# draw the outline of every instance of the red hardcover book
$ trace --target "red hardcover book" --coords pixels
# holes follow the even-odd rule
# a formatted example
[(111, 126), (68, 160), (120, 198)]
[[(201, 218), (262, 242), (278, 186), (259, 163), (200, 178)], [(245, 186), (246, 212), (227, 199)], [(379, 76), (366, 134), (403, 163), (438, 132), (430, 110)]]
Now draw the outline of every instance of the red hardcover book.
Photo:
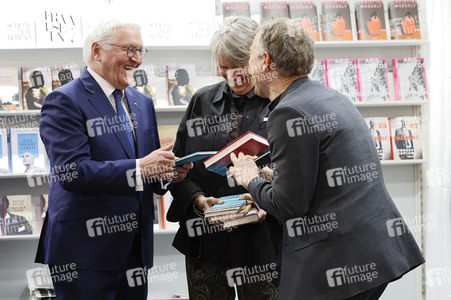
[(238, 155), (239, 152), (243, 152), (245, 154), (253, 156), (256, 155), (266, 149), (269, 145), (268, 140), (252, 132), (249, 131), (244, 134), (220, 150), (214, 155), (210, 157), (203, 162), (207, 170), (214, 172), (220, 175), (225, 176), (227, 172), (227, 165), (230, 161), (230, 156), (232, 152)]

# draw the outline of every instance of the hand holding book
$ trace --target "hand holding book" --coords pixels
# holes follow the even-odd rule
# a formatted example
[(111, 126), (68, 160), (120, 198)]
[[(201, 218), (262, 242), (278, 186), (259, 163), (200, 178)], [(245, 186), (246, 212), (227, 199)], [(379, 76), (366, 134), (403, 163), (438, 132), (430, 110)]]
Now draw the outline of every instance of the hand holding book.
[(243, 153), (239, 153), (237, 157), (233, 152), (230, 156), (232, 163), (233, 161), (233, 166), (228, 169), (233, 175), (236, 181), (240, 184), (247, 189), (248, 185), (252, 179), (259, 176), (259, 169), (253, 157), (249, 155), (244, 155)]

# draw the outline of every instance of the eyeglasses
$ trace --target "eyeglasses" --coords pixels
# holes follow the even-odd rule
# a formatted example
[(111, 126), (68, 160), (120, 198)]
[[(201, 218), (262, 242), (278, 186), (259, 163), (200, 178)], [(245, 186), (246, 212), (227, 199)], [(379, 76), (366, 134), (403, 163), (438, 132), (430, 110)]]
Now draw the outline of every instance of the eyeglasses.
[(126, 49), (127, 53), (127, 56), (130, 58), (134, 57), (138, 51), (142, 58), (144, 58), (148, 51), (146, 48), (142, 48), (140, 49), (133, 46), (123, 46), (115, 44), (108, 44), (110, 45)]

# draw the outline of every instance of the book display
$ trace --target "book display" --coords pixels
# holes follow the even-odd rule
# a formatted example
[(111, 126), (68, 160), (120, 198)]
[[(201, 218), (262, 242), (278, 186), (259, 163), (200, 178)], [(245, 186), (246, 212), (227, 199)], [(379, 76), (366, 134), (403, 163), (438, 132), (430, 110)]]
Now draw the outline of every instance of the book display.
[[(428, 45), (427, 32), (421, 30), (419, 16), (424, 14), (424, 1), (244, 1), (201, 1), (212, 9), (208, 17), (201, 15), (201, 4), (184, 13), (191, 13), (189, 24), (208, 22), (210, 30), (202, 30), (201, 35), (213, 32), (224, 17), (231, 15), (247, 15), (260, 22), (267, 18), (288, 17), (297, 21), (315, 39), (315, 64), (308, 77), (347, 95), (365, 119), (367, 128), (362, 128), (371, 132), (389, 190), (401, 202), (402, 215), (422, 213), (418, 203), (424, 202), (423, 193), (415, 194), (423, 183), (421, 171), (428, 158), (427, 139), (428, 129), (419, 117), (429, 105), (426, 72), (429, 67), (428, 57), (420, 50)], [(61, 31), (66, 41), (55, 35), (56, 31), (35, 33), (45, 22), (45, 15), (39, 15), (39, 20), (15, 16), (0, 21), (1, 58), (0, 62), (0, 192), (3, 224), (5, 225), (3, 197), (30, 196), (31, 204), (22, 206), (28, 211), (23, 218), (30, 224), (31, 232), (20, 230), (20, 235), (6, 235), (2, 224), (0, 243), (8, 244), (8, 251), (17, 253), (18, 261), (28, 261), (34, 254), (39, 235), (48, 207), (48, 181), (34, 187), (27, 184), (26, 152), (32, 153), (36, 172), (46, 174), (48, 170), (48, 162), (38, 131), (40, 110), (46, 94), (78, 77), (85, 67), (81, 49), (85, 31), (77, 28), (96, 23), (82, 15), (63, 13), (73, 17)], [(142, 64), (130, 80), (131, 86), (154, 100), (161, 147), (174, 142), (179, 124), (194, 93), (216, 75), (216, 66), (212, 65), (207, 38), (190, 43), (187, 32), (181, 30), (185, 21), (181, 16), (168, 17), (164, 14), (152, 19), (136, 18), (142, 25), (144, 45), (149, 51)], [(173, 249), (171, 243), (179, 224), (168, 222), (165, 218), (173, 197), (168, 193), (163, 196), (155, 196), (155, 265), (164, 265), (176, 261), (178, 274), (184, 274), (184, 257)], [(244, 204), (232, 214), (211, 216), (209, 221), (227, 228), (258, 221), (257, 208)], [(5, 294), (0, 300), (13, 299), (26, 288), (25, 268), (15, 261), (14, 271), (23, 277), (11, 276), (11, 284), (0, 283), (0, 291), (14, 290), (15, 295)], [(224, 176), (227, 164), (211, 153), (194, 153), (187, 159), (215, 170), (211, 174)], [(148, 299), (167, 298), (186, 289), (186, 277), (173, 280), (171, 294), (156, 285)], [(415, 296), (421, 295), (421, 272), (401, 280), (407, 283), (400, 290), (415, 290)], [(17, 127), (25, 127), (30, 117), (35, 116), (38, 123), (35, 129), (22, 136)], [(54, 297), (51, 289), (32, 292), (35, 298)], [(408, 3), (410, 7), (400, 7), (396, 2)], [(0, 260), (0, 264), (11, 257), (11, 253)], [(415, 236), (420, 242), (424, 236), (420, 233)], [(50, 13), (55, 17), (55, 10), (46, 9)], [(10, 123), (20, 117), (20, 123)], [(230, 156), (227, 150), (222, 159)]]

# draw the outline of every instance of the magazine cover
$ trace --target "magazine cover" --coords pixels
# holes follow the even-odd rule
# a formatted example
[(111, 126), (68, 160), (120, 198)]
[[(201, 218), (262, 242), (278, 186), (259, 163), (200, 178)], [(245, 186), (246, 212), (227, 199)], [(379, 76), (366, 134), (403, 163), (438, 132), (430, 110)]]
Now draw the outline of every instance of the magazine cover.
[(359, 88), (359, 97), (360, 101), (368, 102), (373, 101), (389, 101), (388, 80), (388, 75), (386, 59), (382, 58), (365, 58), (363, 59), (357, 59), (358, 86)]
[(81, 75), (80, 67), (78, 65), (74, 64), (71, 64), (67, 65), (59, 65), (53, 66), (51, 67), (52, 79), (52, 89), (55, 89), (73, 80)]
[(356, 22), (357, 28), (357, 36), (359, 40), (386, 40), (387, 38), (384, 10), (384, 5), (383, 1), (359, 1), (355, 3)]
[(390, 126), (392, 146), (393, 160), (420, 159), (422, 159), (422, 142), (420, 132), (421, 134), (421, 126), (420, 117), (412, 116), (408, 116), (404, 117), (398, 117), (390, 119)]
[(261, 2), (260, 5), (260, 18), (261, 22), (263, 22), (268, 19), (285, 18), (289, 18), (289, 13), (288, 2), (280, 1), (278, 2)]
[(145, 65), (138, 68), (135, 72), (133, 76), (133, 82), (129, 85), (140, 92), (145, 95), (151, 97), (154, 102), (154, 106), (156, 106), (156, 88), (155, 83), (156, 85), (156, 80), (155, 65)]
[(188, 105), (192, 97), (197, 89), (196, 86), (196, 69), (194, 64), (189, 64), (179, 65), (171, 64), (167, 66), (168, 95), (169, 105)]
[(315, 2), (311, 1), (304, 1), (302, 2), (289, 2), (289, 13), (290, 19), (293, 19), (299, 22), (300, 26), (304, 28), (308, 32), (309, 32), (312, 37), (314, 41), (320, 41), (319, 24), (319, 20), (317, 12), (317, 7)]
[(417, 2), (412, 0), (405, 0), (401, 1), (392, 1), (388, 3), (388, 11), (390, 26), (391, 35), (391, 39), (421, 39), (421, 31), (418, 10)]
[(10, 128), (10, 152), (12, 173), (25, 173), (29, 174), (44, 173), (48, 170), (48, 162), (44, 144), (43, 144), (39, 135), (39, 128)]
[(310, 74), (309, 75), (310, 80), (314, 80), (318, 81), (323, 84), (323, 85), (328, 86), (327, 75), (326, 60), (320, 59), (315, 59), (314, 65)]
[(8, 110), (6, 111), (18, 110), (20, 109), (19, 92), (19, 86), (18, 69), (15, 67), (0, 67), (0, 110)]
[(3, 235), (7, 236), (18, 235), (32, 235), (33, 233), (32, 223), (33, 211), (32, 213), (31, 195), (8, 195), (2, 197), (2, 229)]
[(321, 3), (322, 12), (321, 15), (321, 19), (322, 29), (321, 27), (323, 41), (344, 41), (353, 40), (353, 36), (350, 12), (350, 9), (348, 1), (325, 1)]
[(380, 160), (392, 160), (392, 155), (390, 137), (389, 117), (372, 117), (370, 118), (364, 118), (367, 124), (374, 141), (375, 146)]
[(358, 93), (357, 75), (356, 64), (356, 59), (327, 59), (326, 61), (327, 71), (326, 69), (328, 86), (338, 91), (347, 97), (353, 102), (359, 102)]
[(22, 78), (21, 76), (22, 88), (22, 106), (24, 110), (41, 110), (43, 102), (45, 98), (52, 90), (52, 81), (51, 70), (49, 67), (31, 68), (27, 67), (23, 67), (21, 70)]
[(414, 101), (421, 100), (428, 100), (427, 91), (425, 67), (423, 58), (415, 57), (409, 58), (397, 58), (393, 59), (393, 72), (395, 92), (395, 99), (398, 100)]
[(7, 130), (3, 128), (0, 128), (0, 174), (5, 174), (10, 173), (9, 161), (8, 148)]
[(225, 18), (232, 15), (240, 15), (244, 16), (251, 17), (250, 8), (250, 2), (223, 2), (222, 5), (222, 10), (223, 18)]

